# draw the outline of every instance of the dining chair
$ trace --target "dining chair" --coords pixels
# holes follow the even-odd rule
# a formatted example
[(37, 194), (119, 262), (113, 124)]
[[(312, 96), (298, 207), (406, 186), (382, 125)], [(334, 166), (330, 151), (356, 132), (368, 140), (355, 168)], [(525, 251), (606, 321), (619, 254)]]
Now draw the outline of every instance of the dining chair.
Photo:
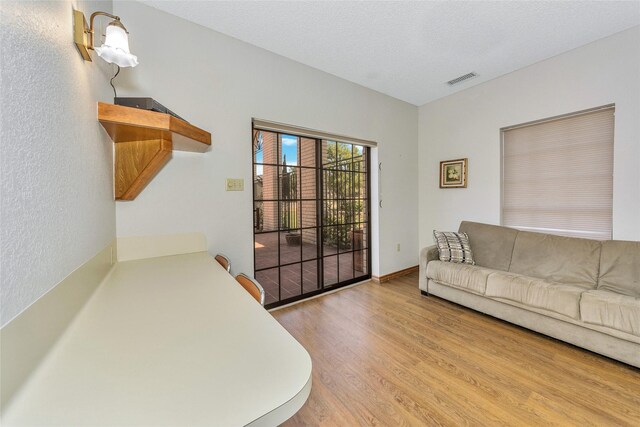
[(220, 254), (216, 254), (215, 259), (222, 267), (226, 269), (227, 272), (231, 272), (230, 271), (231, 266), (230, 261), (227, 256)]
[(264, 306), (265, 300), (265, 292), (262, 286), (254, 279), (246, 275), (247, 274), (239, 273), (235, 278), (240, 284), (242, 286), (262, 305)]

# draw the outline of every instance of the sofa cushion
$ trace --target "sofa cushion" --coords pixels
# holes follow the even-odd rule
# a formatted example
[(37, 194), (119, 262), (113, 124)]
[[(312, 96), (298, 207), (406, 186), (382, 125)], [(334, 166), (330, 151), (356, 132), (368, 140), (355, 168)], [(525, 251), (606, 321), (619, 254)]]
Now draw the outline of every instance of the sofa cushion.
[(610, 291), (629, 296), (640, 297), (640, 242), (624, 241), (604, 241), (602, 244), (602, 249), (600, 265), (600, 274), (597, 289)]
[(440, 261), (469, 264), (474, 264), (473, 256), (468, 238), (467, 233), (443, 232), (434, 230), (433, 233), (436, 244), (438, 248), (439, 256)]
[(460, 223), (459, 232), (463, 232), (467, 233), (476, 265), (497, 270), (508, 271), (510, 263), (515, 240), (518, 233), (517, 230), (505, 227), (466, 221)]
[(439, 261), (432, 261), (427, 264), (427, 268), (426, 272), (427, 278), (434, 280), (440, 283), (454, 287), (463, 289), (473, 293), (483, 295), (485, 291), (488, 276), (496, 271), (493, 270), (467, 264), (462, 264)]
[(578, 286), (588, 289), (594, 289), (597, 283), (599, 268), (601, 245), (600, 241), (551, 235), (539, 233), (520, 231), (516, 237), (511, 263), (509, 271), (515, 273), (564, 284)]
[(640, 298), (619, 294), (604, 290), (592, 290), (583, 293), (580, 304), (581, 318), (584, 322), (607, 327), (632, 334), (636, 336), (640, 336)]
[(496, 272), (488, 277), (485, 296), (510, 300), (527, 305), (551, 311), (576, 319), (580, 317), (579, 307), (580, 301), (580, 296), (584, 289), (580, 287), (551, 282), (536, 278), (515, 274)]

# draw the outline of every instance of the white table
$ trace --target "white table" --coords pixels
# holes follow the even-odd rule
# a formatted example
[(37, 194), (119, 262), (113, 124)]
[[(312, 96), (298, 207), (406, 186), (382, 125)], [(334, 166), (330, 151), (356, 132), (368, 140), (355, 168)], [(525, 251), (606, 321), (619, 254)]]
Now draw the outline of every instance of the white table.
[(292, 415), (305, 403), (311, 388), (311, 360), (305, 349), (222, 268), (205, 252), (118, 263), (36, 371), (10, 403), (2, 418), (2, 425), (127, 426), (198, 426), (278, 425)]

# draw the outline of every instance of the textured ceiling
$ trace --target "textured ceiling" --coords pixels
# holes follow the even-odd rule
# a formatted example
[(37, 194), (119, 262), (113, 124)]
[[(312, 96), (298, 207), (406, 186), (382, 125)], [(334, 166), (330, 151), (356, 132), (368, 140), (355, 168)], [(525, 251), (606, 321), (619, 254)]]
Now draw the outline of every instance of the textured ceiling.
[[(640, 1), (627, 1), (499, 2), (487, 1), (453, 2), (435, 1), (413, 2), (346, 1), (332, 2), (275, 1), (255, 2), (143, 1), (151, 6), (340, 77), (413, 104), (420, 105), (640, 24)], [(450, 88), (445, 82), (472, 71), (478, 72), (478, 77)]]

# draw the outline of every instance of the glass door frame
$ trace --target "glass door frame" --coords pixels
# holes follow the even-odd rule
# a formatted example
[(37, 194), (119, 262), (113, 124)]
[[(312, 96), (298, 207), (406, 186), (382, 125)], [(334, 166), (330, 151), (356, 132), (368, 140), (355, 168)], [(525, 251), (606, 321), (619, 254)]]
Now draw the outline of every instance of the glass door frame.
[[(282, 132), (256, 127), (252, 123), (252, 194), (253, 260), (254, 278), (258, 272), (278, 267), (278, 301), (265, 304), (265, 308), (269, 309), (288, 304), (360, 282), (371, 279), (372, 268), (371, 263), (371, 168), (371, 148), (361, 144), (365, 161), (366, 193), (365, 204), (366, 215), (365, 219), (367, 247), (363, 251), (366, 256), (366, 271), (363, 275), (325, 286), (324, 279), (324, 231), (325, 227), (323, 211), (324, 201), (324, 167), (322, 153), (323, 139), (300, 135), (293, 132)], [(282, 217), (280, 208), (282, 199), (280, 192), (280, 164), (282, 135), (298, 137), (298, 168), (302, 171), (301, 160), (301, 149), (302, 139), (314, 140), (315, 146), (315, 163), (316, 191), (315, 195), (316, 209), (316, 226), (303, 228), (301, 223), (299, 230), (316, 228), (316, 247), (317, 289), (305, 293), (303, 275), (300, 279), (301, 294), (282, 300), (280, 268), (281, 264), (280, 234), (284, 231), (282, 227)], [(255, 151), (255, 139), (256, 131), (270, 132), (276, 135), (276, 166), (277, 174), (278, 238), (278, 264), (274, 266), (261, 268), (256, 271), (256, 235), (268, 232), (257, 233), (255, 206), (257, 202), (263, 202), (264, 198), (256, 200), (256, 171), (258, 165), (270, 166), (270, 164), (256, 162)], [(336, 281), (340, 279), (339, 275), (340, 251), (338, 247), (336, 251), (337, 275)], [(305, 261), (302, 255), (300, 261), (284, 265), (292, 265), (312, 261), (313, 259)], [(302, 212), (302, 205), (302, 198), (296, 198)], [(352, 252), (354, 259), (356, 250), (352, 247), (350, 251), (341, 254)], [(350, 146), (358, 146), (358, 144), (347, 142)], [(336, 148), (340, 141), (330, 140), (336, 143)], [(354, 261), (351, 267), (355, 268)], [(303, 244), (301, 241), (301, 254)], [(352, 171), (349, 173), (361, 173)], [(352, 236), (352, 245), (354, 240)]]

